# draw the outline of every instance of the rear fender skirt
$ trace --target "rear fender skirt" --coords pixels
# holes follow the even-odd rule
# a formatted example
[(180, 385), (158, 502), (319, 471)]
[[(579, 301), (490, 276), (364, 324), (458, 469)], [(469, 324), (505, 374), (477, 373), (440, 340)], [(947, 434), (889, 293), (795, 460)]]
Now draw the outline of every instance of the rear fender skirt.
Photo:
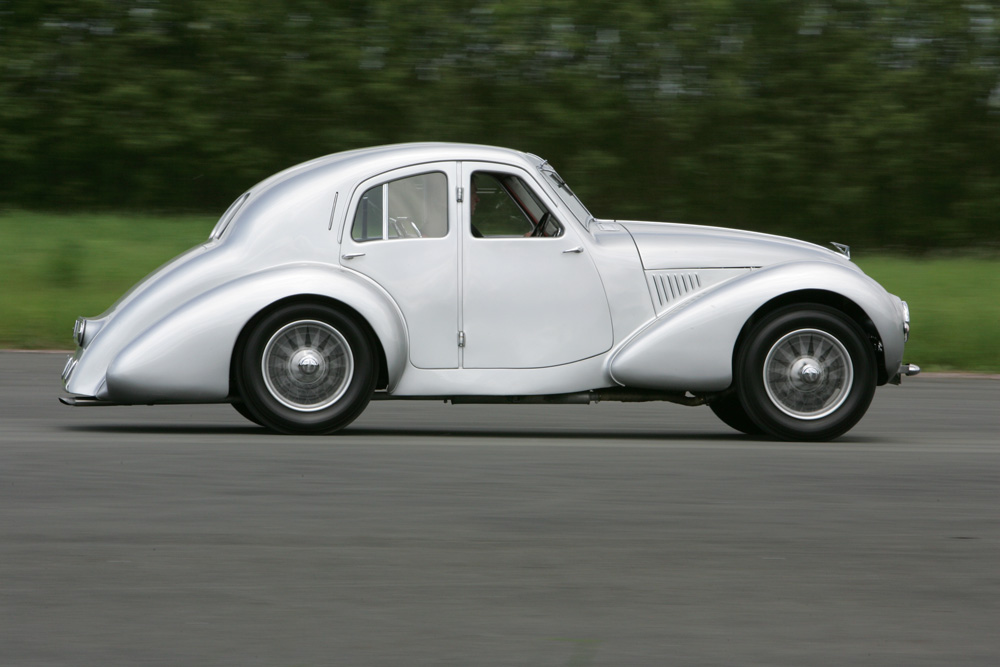
[(295, 297), (338, 301), (354, 309), (368, 324), (384, 347), (390, 388), (397, 381), (405, 365), (407, 339), (405, 325), (399, 309), (383, 290), (362, 276), (337, 268), (308, 264), (284, 266), (250, 275), (219, 286), (184, 304), (150, 327), (122, 350), (109, 365), (107, 376), (108, 400), (122, 403), (189, 402), (219, 402), (227, 400), (230, 390), (230, 365), (234, 347), (243, 328), (257, 313), (278, 301)]

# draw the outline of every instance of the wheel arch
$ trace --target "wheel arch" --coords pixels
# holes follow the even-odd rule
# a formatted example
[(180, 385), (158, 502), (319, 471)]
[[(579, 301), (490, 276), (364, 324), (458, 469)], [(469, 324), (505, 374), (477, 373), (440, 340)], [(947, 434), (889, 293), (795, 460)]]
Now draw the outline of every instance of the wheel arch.
[(804, 307), (811, 305), (818, 305), (832, 308), (844, 314), (859, 326), (867, 336), (874, 350), (877, 363), (877, 385), (885, 385), (889, 378), (886, 367), (883, 341), (876, 325), (862, 307), (846, 296), (825, 289), (804, 289), (781, 294), (762, 304), (745, 322), (738, 336), (733, 349), (732, 361), (735, 371), (735, 363), (749, 333), (757, 323), (779, 310), (792, 305)]
[(269, 304), (253, 315), (243, 326), (232, 349), (229, 380), (231, 397), (237, 397), (236, 371), (238, 358), (243, 352), (248, 336), (261, 320), (277, 310), (290, 305), (301, 304), (325, 305), (340, 311), (350, 318), (365, 331), (374, 345), (378, 369), (378, 377), (375, 388), (382, 389), (387, 387), (389, 380), (387, 357), (382, 341), (366, 318), (356, 309), (345, 302), (326, 295), (311, 293), (304, 293), (284, 297)]

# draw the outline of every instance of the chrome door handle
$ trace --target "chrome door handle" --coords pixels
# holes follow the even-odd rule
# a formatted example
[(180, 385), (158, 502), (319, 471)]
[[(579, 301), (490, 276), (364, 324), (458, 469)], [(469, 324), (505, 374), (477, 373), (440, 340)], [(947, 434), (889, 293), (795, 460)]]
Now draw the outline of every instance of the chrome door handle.
[(583, 249), (582, 245), (574, 248), (566, 250), (563, 251), (563, 254), (568, 254), (573, 253), (577, 254), (582, 253), (584, 249)]
[(348, 253), (342, 255), (342, 259), (348, 260), (366, 255), (364, 252), (356, 252), (354, 253)]

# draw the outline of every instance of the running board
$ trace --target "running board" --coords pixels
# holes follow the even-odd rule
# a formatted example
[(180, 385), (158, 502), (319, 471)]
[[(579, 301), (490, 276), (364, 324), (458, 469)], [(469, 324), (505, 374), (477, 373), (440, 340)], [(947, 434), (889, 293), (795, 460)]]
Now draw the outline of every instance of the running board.
[(599, 390), (549, 395), (506, 395), (414, 396), (393, 396), (383, 391), (374, 392), (373, 400), (439, 400), (457, 405), (464, 404), (506, 404), (529, 405), (587, 404), (605, 401), (628, 402), (641, 402), (664, 401), (690, 406), (706, 404), (705, 397), (692, 395), (682, 392), (674, 392), (621, 388), (608, 388)]

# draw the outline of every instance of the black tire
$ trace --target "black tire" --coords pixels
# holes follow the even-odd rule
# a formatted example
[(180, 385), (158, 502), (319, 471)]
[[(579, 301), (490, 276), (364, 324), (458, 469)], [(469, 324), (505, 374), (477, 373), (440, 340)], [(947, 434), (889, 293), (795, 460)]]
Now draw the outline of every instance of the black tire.
[(783, 440), (821, 441), (836, 438), (849, 430), (863, 417), (871, 402), (877, 384), (876, 355), (868, 337), (853, 320), (835, 309), (819, 305), (786, 307), (773, 313), (752, 327), (738, 353), (734, 369), (737, 394), (747, 416), (765, 432)]
[(763, 431), (748, 415), (740, 402), (737, 394), (732, 392), (715, 399), (709, 403), (709, 407), (718, 418), (727, 425), (736, 430), (748, 435), (761, 435)]
[(330, 306), (300, 303), (284, 306), (265, 316), (253, 326), (237, 354), (236, 369), (237, 390), (250, 419), (278, 432), (300, 434), (332, 433), (346, 426), (359, 416), (370, 401), (378, 375), (375, 347), (366, 331), (350, 317)]
[(236, 411), (242, 416), (248, 420), (258, 425), (263, 426), (263, 425), (258, 419), (246, 406), (241, 400), (237, 400), (231, 403), (231, 404)]

